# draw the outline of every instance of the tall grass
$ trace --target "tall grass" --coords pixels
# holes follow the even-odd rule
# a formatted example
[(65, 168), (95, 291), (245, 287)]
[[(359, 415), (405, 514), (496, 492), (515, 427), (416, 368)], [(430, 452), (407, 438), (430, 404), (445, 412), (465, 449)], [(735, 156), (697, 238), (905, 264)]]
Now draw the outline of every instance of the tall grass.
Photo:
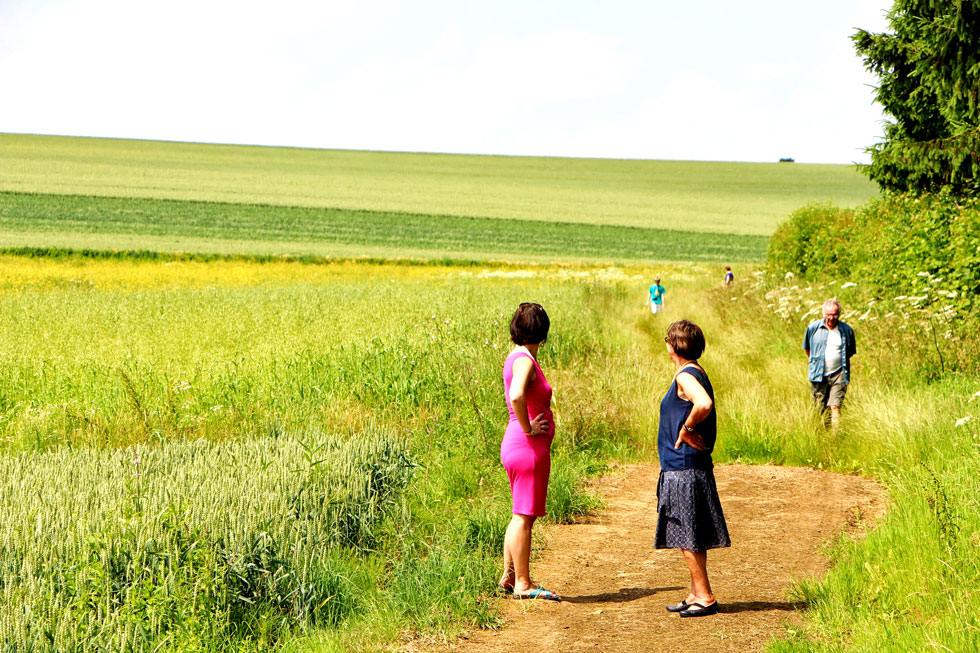
[(110, 450), (64, 449), (40, 455), (27, 453), (0, 457), (3, 500), (0, 599), (5, 607), (0, 618), (0, 637), (9, 650), (153, 650), (161, 646), (173, 650), (246, 644), (260, 648), (274, 644), (293, 627), (341, 623), (360, 607), (356, 570), (343, 556), (377, 546), (387, 519), (406, 520), (403, 493), (417, 468), (402, 440), (392, 435), (365, 436), (341, 441), (312, 435), (306, 440), (285, 436), (218, 444), (202, 441)]
[[(549, 519), (568, 522), (598, 505), (582, 488), (582, 477), (601, 471), (608, 457), (643, 450), (642, 435), (633, 405), (646, 399), (629, 390), (639, 378), (628, 365), (644, 351), (609, 309), (631, 302), (643, 279), (635, 271), (583, 268), (499, 268), (229, 261), (225, 262), (4, 258), (0, 308), (10, 326), (0, 338), (0, 432), (2, 439), (0, 591), (1, 641), (13, 650), (211, 650), (343, 649), (356, 641), (369, 648), (404, 631), (449, 636), (462, 626), (495, 624), (492, 587), (509, 510), (508, 484), (499, 464), (499, 444), (506, 419), (500, 370), (507, 348), (507, 322), (518, 301), (534, 298), (548, 306), (554, 328), (540, 358), (556, 390), (557, 440)], [(595, 399), (611, 388), (618, 392), (614, 401)]]

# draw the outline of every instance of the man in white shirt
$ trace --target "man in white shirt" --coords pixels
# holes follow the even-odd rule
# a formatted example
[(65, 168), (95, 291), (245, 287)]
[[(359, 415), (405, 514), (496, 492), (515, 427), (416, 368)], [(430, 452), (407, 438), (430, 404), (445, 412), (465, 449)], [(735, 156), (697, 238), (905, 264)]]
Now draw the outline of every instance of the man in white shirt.
[(813, 399), (822, 412), (830, 408), (831, 416), (831, 424), (836, 428), (839, 423), (841, 406), (850, 380), (850, 360), (856, 352), (856, 344), (853, 329), (844, 322), (840, 322), (841, 306), (837, 299), (832, 298), (825, 301), (822, 308), (822, 319), (814, 321), (807, 327), (804, 338), (803, 348), (809, 360), (808, 373)]

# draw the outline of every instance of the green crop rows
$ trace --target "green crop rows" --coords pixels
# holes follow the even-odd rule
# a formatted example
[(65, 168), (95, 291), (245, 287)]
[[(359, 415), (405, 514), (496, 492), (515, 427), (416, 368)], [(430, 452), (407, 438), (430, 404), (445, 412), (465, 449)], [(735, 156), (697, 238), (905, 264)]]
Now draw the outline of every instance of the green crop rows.
[[(242, 252), (238, 240), (265, 245), (264, 253), (276, 252), (278, 243), (306, 243), (306, 253), (331, 253), (331, 246), (356, 245), (388, 249), (393, 253), (424, 250), (434, 254), (480, 258), (642, 260), (760, 261), (764, 257), (767, 238), (606, 225), (542, 222), (523, 220), (387, 213), (336, 209), (248, 205), (189, 201), (24, 194), (0, 192), (0, 229), (16, 232), (104, 235), (106, 248), (126, 247), (114, 239), (121, 235), (138, 235), (142, 238), (167, 237), (193, 238), (224, 242), (224, 253)], [(61, 246), (76, 244), (79, 239), (68, 236)]]

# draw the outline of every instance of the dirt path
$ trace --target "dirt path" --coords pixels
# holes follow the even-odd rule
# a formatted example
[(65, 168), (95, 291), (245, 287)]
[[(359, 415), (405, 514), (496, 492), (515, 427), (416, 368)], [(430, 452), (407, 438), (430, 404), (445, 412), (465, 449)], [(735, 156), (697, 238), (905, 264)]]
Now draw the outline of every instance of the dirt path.
[(664, 610), (664, 605), (684, 598), (690, 580), (678, 550), (653, 550), (658, 469), (654, 464), (623, 467), (602, 481), (597, 488), (606, 501), (606, 509), (587, 523), (544, 528), (546, 548), (532, 563), (533, 577), (565, 597), (563, 603), (506, 600), (503, 609), (504, 626), (498, 631), (471, 631), (449, 648), (455, 651), (503, 651), (526, 650), (571, 651), (756, 651), (781, 630), (784, 620), (794, 617), (797, 606), (787, 599), (787, 589), (794, 578), (823, 573), (828, 563), (818, 552), (822, 544), (843, 530), (881, 514), (885, 505), (880, 487), (867, 479), (800, 468), (735, 465), (717, 466), (715, 475), (734, 546), (709, 552), (708, 565), (714, 591), (723, 609), (720, 615), (696, 619), (683, 619)]

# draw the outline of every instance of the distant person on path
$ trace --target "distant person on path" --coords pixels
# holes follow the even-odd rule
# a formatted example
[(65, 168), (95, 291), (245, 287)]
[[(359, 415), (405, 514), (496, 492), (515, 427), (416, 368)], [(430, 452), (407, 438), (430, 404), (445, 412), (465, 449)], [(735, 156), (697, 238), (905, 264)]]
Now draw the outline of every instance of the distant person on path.
[(501, 461), (508, 475), (513, 499), (513, 515), (505, 534), (503, 554), (504, 574), (499, 583), (499, 589), (518, 598), (561, 600), (558, 595), (534, 583), (530, 578), (529, 565), (533, 524), (537, 518), (546, 514), (546, 498), (551, 466), (551, 445), (555, 430), (551, 406), (552, 389), (537, 362), (538, 347), (547, 337), (551, 322), (542, 306), (535, 303), (522, 303), (515, 312), (510, 325), (511, 338), (515, 346), (505, 360), (503, 371), (505, 397), (509, 412), (509, 420), (501, 445)]
[(654, 284), (650, 286), (648, 303), (649, 302), (652, 314), (657, 314), (661, 312), (663, 307), (663, 301), (666, 290), (660, 283), (660, 276), (654, 278)]
[(840, 321), (841, 305), (837, 299), (831, 298), (825, 301), (822, 307), (822, 318), (814, 321), (806, 329), (803, 342), (803, 348), (808, 358), (808, 378), (811, 383), (812, 396), (816, 404), (824, 414), (829, 406), (831, 416), (831, 425), (836, 429), (839, 424), (841, 408), (849, 382), (850, 361), (856, 352), (856, 342), (853, 329), (845, 323)]
[(733, 283), (734, 277), (730, 266), (726, 266), (725, 269), (726, 270), (724, 278), (724, 285), (729, 286)]
[(709, 616), (719, 612), (719, 605), (712, 592), (706, 569), (706, 553), (710, 548), (730, 547), (730, 539), (715, 483), (711, 454), (716, 440), (716, 416), (712, 386), (705, 371), (697, 362), (705, 347), (703, 331), (691, 321), (683, 320), (670, 324), (665, 339), (668, 353), (677, 370), (672, 383), (661, 403), (658, 439), (658, 451), (661, 469), (657, 490), (658, 502), (658, 520), (654, 548), (680, 548), (692, 578), (688, 596), (678, 604), (666, 606), (668, 611), (679, 613), (681, 617)]

